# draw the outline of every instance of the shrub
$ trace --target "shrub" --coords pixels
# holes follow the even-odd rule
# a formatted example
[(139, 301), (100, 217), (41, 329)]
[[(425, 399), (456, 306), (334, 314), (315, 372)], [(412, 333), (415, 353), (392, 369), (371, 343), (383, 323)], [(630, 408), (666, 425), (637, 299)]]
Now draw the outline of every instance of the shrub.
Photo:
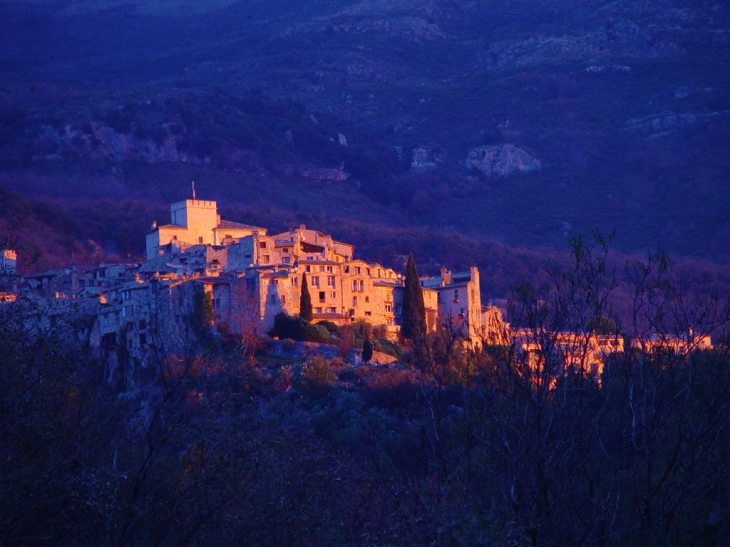
[(315, 324), (323, 326), (331, 333), (337, 335), (339, 335), (340, 330), (339, 328), (334, 322), (326, 320), (322, 320), (318, 322)]
[(287, 339), (287, 338), (298, 341), (302, 341), (305, 340), (305, 332), (309, 324), (306, 320), (298, 317), (293, 317), (281, 312), (275, 316), (274, 327), (269, 331), (269, 335), (281, 339)]
[(330, 343), (331, 341), (330, 331), (322, 325), (318, 324), (313, 325), (308, 323), (304, 326), (303, 341), (322, 343)]
[(398, 345), (384, 338), (377, 338), (373, 340), (373, 345), (376, 350), (385, 353), (394, 357), (399, 358), (405, 351)]
[(337, 375), (330, 368), (323, 356), (317, 354), (302, 370), (300, 386), (303, 391), (317, 395), (324, 395), (337, 381)]

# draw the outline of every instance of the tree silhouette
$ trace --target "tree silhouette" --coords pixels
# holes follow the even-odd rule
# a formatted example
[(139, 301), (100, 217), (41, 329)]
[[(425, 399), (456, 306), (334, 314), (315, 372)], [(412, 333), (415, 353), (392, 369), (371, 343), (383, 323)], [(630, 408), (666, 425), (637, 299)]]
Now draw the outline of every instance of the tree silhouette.
[(368, 363), (372, 359), (373, 355), (373, 346), (369, 336), (365, 341), (363, 346), (362, 359), (363, 362)]
[(403, 300), (403, 324), (401, 330), (401, 335), (407, 339), (413, 339), (424, 335), (426, 331), (425, 313), (425, 309), (422, 292), (419, 280), (417, 268), (412, 253), (410, 253), (408, 259), (405, 278), (405, 284)]
[(300, 299), (300, 311), (299, 316), (307, 321), (311, 321), (313, 315), (313, 311), (312, 306), (311, 297), (309, 293), (307, 281), (306, 274), (303, 274), (302, 279), (302, 283)]

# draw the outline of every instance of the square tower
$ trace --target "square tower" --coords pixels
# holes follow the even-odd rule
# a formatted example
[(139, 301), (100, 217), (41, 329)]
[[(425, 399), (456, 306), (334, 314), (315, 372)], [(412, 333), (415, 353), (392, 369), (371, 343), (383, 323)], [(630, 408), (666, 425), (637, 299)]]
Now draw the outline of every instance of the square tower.
[(217, 212), (217, 205), (215, 201), (209, 201), (190, 199), (177, 202), (171, 205), (171, 224), (187, 228), (186, 242), (190, 244), (214, 244), (213, 237), (213, 230), (219, 225), (219, 218)]

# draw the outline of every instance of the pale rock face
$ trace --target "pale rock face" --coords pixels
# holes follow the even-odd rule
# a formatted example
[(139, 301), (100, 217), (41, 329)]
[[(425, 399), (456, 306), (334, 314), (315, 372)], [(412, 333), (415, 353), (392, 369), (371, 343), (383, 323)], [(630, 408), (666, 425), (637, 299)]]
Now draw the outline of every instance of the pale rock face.
[(467, 169), (476, 169), (488, 177), (507, 176), (517, 172), (524, 172), (538, 170), (542, 167), (540, 160), (533, 157), (523, 150), (511, 144), (502, 144), (504, 145), (486, 146), (477, 147), (471, 150), (465, 163)]
[(437, 150), (424, 146), (413, 149), (412, 156), (411, 171), (417, 172), (428, 171), (435, 169), (437, 165), (443, 162), (443, 156)]

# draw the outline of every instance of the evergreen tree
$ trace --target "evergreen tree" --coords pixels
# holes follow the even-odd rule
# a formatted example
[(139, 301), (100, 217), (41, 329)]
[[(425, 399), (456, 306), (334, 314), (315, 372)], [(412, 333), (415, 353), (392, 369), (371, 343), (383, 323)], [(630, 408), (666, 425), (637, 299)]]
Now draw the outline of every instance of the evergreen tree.
[(300, 300), (300, 308), (299, 317), (307, 321), (311, 321), (313, 316), (313, 310), (312, 306), (311, 297), (309, 293), (306, 275), (307, 274), (303, 274), (302, 281)]
[(362, 362), (368, 363), (372, 359), (373, 355), (373, 346), (371, 342), (369, 336), (365, 341), (363, 346), (362, 357)]
[(425, 310), (423, 295), (420, 284), (416, 265), (412, 253), (410, 253), (408, 259), (405, 277), (405, 283), (403, 299), (403, 321), (401, 329), (401, 335), (407, 339), (413, 339), (422, 336), (426, 333)]

